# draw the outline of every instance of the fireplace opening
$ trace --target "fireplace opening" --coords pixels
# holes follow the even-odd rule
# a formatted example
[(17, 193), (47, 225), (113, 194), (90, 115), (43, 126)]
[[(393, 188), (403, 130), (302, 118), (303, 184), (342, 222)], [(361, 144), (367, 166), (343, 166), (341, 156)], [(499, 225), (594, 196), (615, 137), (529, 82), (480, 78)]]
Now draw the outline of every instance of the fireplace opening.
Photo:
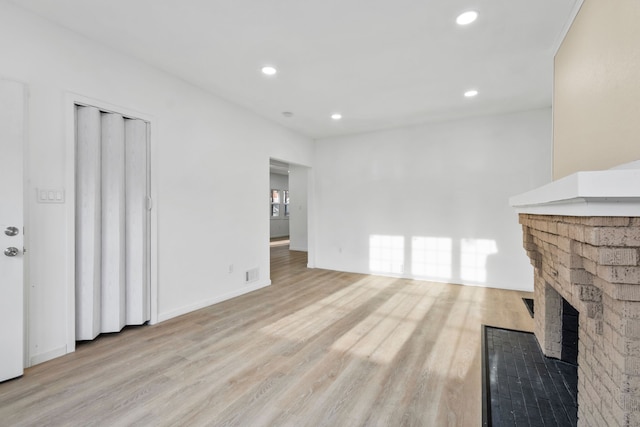
[(562, 330), (561, 353), (561, 360), (565, 362), (570, 363), (577, 366), (578, 362), (578, 336), (579, 314), (577, 310), (563, 298), (562, 309)]

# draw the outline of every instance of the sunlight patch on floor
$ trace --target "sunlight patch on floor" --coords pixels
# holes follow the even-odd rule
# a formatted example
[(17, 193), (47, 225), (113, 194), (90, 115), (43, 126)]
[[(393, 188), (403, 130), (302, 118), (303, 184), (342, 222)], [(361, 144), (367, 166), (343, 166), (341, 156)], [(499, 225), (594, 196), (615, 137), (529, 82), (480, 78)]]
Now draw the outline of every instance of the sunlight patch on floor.
[(366, 358), (374, 362), (382, 364), (390, 363), (413, 333), (419, 323), (430, 309), (434, 302), (433, 298), (425, 298), (431, 289), (429, 285), (423, 284), (405, 284), (399, 291), (361, 322), (339, 338), (332, 346), (332, 350), (343, 351), (359, 357)]
[(328, 296), (261, 329), (262, 332), (294, 340), (302, 340), (307, 339), (348, 315), (360, 306), (366, 304), (369, 300), (388, 287), (388, 282), (382, 282), (374, 277), (366, 277), (348, 286), (343, 289)]
[[(486, 291), (481, 288), (463, 287), (452, 305), (449, 315), (435, 343), (430, 350), (428, 359), (424, 366), (428, 369), (435, 370), (440, 374), (452, 379), (463, 379), (468, 375), (480, 346), (480, 320), (477, 316), (474, 306), (483, 305)], [(452, 337), (456, 337), (454, 342)]]

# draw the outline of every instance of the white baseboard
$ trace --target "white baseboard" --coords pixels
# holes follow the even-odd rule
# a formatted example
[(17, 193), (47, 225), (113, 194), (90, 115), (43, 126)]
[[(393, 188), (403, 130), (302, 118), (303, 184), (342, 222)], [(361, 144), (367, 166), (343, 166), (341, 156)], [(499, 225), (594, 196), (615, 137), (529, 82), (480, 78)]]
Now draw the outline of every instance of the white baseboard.
[(270, 281), (250, 285), (241, 288), (235, 291), (231, 292), (206, 300), (200, 301), (196, 303), (185, 306), (163, 313), (158, 313), (158, 323), (162, 322), (181, 315), (186, 314), (199, 309), (234, 298), (236, 297), (271, 285), (271, 281)]
[[(359, 274), (406, 279), (419, 281), (441, 283), (464, 286), (490, 288), (509, 290), (527, 292), (533, 292), (533, 282), (526, 284), (521, 283), (511, 286), (502, 286), (491, 283), (484, 283), (465, 281), (458, 279), (453, 279), (449, 280), (437, 278), (417, 277), (407, 274), (396, 274), (374, 273), (365, 270), (349, 269), (336, 268), (335, 266), (322, 265), (314, 267), (316, 268), (342, 272)], [(307, 268), (315, 268), (308, 265)]]
[(42, 353), (31, 356), (29, 360), (29, 366), (33, 366), (47, 361), (64, 355), (68, 353), (66, 344), (65, 346), (61, 347)]

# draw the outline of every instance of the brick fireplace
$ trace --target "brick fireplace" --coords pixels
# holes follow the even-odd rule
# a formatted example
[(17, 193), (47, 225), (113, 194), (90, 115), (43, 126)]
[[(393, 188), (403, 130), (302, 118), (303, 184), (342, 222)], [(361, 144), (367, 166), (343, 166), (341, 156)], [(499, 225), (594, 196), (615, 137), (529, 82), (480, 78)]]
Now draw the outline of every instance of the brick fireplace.
[(519, 220), (523, 230), (523, 245), (534, 269), (535, 335), (546, 356), (560, 359), (567, 350), (563, 348), (563, 313), (573, 307), (578, 313), (578, 426), (640, 426), (640, 169), (621, 171), (582, 172), (511, 199), (511, 203), (519, 213)]
[(607, 426), (640, 426), (640, 218), (620, 217), (575, 217), (520, 214), (520, 222), (523, 227), (525, 248), (534, 266), (535, 334), (546, 356), (562, 359), (563, 298), (581, 314), (578, 332), (578, 416), (580, 425)]

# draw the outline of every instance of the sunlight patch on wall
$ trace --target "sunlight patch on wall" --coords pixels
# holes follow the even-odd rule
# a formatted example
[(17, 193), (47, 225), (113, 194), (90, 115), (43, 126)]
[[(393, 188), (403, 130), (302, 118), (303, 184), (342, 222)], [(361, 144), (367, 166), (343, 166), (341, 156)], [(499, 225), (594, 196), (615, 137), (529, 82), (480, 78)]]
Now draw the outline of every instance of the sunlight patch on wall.
[(369, 267), (371, 272), (381, 273), (402, 274), (404, 270), (404, 236), (371, 235), (369, 245)]
[(452, 278), (452, 239), (439, 237), (412, 237), (412, 275), (420, 277), (430, 277), (448, 279)]
[(460, 270), (462, 279), (481, 283), (485, 283), (487, 278), (487, 273), (486, 266), (487, 256), (493, 254), (497, 253), (497, 245), (495, 240), (481, 239), (461, 239), (461, 249)]

